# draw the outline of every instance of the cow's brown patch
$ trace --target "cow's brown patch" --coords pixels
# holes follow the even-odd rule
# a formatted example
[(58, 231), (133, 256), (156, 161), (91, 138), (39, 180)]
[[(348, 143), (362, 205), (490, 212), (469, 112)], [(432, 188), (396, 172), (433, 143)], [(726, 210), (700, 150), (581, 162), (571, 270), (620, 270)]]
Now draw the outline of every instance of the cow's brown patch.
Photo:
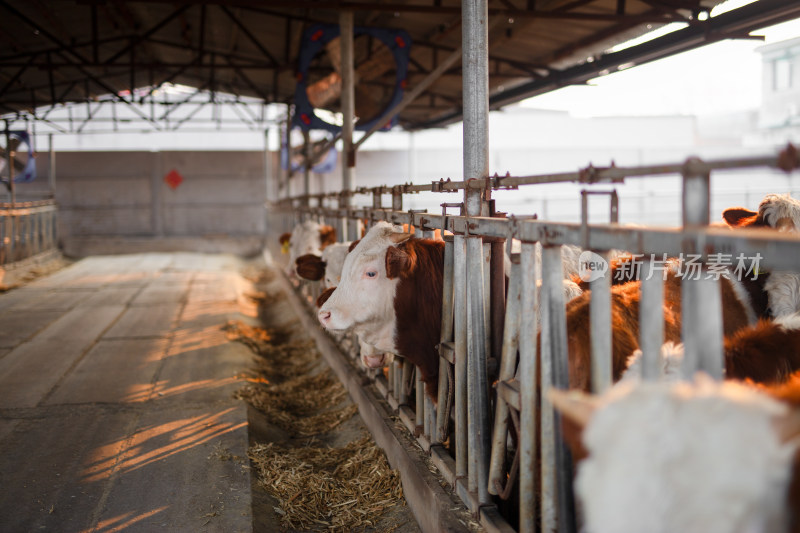
[(321, 249), (324, 249), (328, 246), (337, 242), (337, 233), (335, 228), (329, 225), (324, 225), (320, 227)]
[(348, 253), (352, 252), (355, 247), (357, 246), (360, 241), (360, 239), (352, 242), (351, 243), (348, 248)]
[(279, 243), (282, 245), (289, 243), (291, 237), (291, 233), (284, 233), (280, 235), (279, 239)]
[(418, 367), (427, 394), (436, 401), (438, 384), (439, 358), (437, 347), (440, 341), (444, 259), (444, 242), (425, 239), (410, 239), (394, 247), (387, 248), (386, 268), (389, 278), (399, 278), (394, 303), (397, 320), (395, 343), (399, 354)]
[[(786, 330), (777, 323), (761, 319), (755, 326), (739, 330), (725, 339), (726, 378), (741, 379), (749, 379), (758, 383), (772, 384), (785, 382), (800, 369), (800, 330)], [(798, 391), (798, 403), (800, 403), (800, 389)]]
[(312, 281), (317, 281), (322, 279), (324, 275), (326, 264), (319, 256), (312, 254), (306, 254), (299, 257), (295, 260), (296, 266), (295, 270), (300, 277)]
[(330, 297), (333, 292), (337, 287), (330, 287), (321, 293), (317, 299), (316, 303), (317, 307), (321, 307)]

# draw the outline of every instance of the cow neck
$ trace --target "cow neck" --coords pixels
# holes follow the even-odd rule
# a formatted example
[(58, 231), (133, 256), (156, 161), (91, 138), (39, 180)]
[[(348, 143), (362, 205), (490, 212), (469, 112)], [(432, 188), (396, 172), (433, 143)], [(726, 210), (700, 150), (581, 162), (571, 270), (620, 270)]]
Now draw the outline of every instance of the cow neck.
[(413, 268), (400, 276), (395, 295), (394, 304), (397, 320), (395, 338), (398, 354), (404, 357), (420, 369), (422, 379), (426, 384), (426, 390), (431, 397), (435, 399), (438, 379), (439, 361), (437, 346), (440, 341), (444, 259), (444, 242), (425, 239), (411, 239), (398, 246), (407, 254), (413, 257)]

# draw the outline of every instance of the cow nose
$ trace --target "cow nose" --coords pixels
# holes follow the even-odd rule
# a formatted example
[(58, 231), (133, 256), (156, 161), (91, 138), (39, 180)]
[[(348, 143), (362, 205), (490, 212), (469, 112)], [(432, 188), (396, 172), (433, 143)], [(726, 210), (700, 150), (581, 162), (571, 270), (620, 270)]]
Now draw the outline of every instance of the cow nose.
[(323, 325), (327, 323), (330, 319), (331, 315), (331, 311), (319, 311), (318, 313), (318, 317), (320, 321)]

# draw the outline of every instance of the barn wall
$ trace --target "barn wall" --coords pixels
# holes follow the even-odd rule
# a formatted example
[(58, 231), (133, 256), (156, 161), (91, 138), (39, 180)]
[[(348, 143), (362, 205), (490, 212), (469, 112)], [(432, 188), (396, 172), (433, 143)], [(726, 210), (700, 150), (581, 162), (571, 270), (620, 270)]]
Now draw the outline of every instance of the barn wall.
[[(115, 240), (141, 243), (136, 251), (147, 250), (147, 241), (153, 250), (174, 249), (197, 250), (199, 241), (206, 241), (201, 247), (208, 251), (233, 248), (210, 248), (207, 242), (244, 241), (260, 243), (266, 230), (265, 202), (266, 190), (263, 152), (141, 152), (57, 152), (56, 157), (56, 175), (55, 196), (58, 206), (58, 228), (60, 240), (66, 251), (77, 250), (75, 242), (91, 240), (95, 242)], [(43, 151), (37, 158), (38, 179), (32, 183), (17, 185), (17, 199), (21, 201), (49, 195), (49, 155)], [(163, 179), (173, 169), (182, 175), (184, 181), (173, 190)], [(126, 250), (118, 246), (112, 249), (94, 246), (90, 253), (118, 253)]]
[[(56, 198), (59, 208), (59, 231), (62, 238), (87, 236), (144, 237), (187, 237), (261, 235), (265, 230), (264, 201), (266, 193), (263, 153), (255, 152), (59, 152), (56, 157), (57, 167)], [(48, 167), (47, 154), (41, 154), (37, 162), (40, 179), (34, 182), (40, 188), (47, 183)], [(180, 173), (184, 181), (173, 190), (163, 179), (173, 169)], [(18, 186), (18, 192), (24, 196), (26, 189)]]

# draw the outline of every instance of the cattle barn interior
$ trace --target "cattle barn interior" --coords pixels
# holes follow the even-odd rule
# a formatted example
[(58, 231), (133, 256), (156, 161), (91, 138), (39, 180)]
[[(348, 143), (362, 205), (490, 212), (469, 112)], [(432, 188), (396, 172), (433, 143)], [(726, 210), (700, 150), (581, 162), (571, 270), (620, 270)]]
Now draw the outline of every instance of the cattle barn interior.
[[(692, 158), (655, 165), (569, 167), (558, 173), (490, 175), (488, 115), (528, 98), (724, 40), (752, 38), (753, 31), (800, 18), (800, 4), (792, 0), (759, 0), (716, 14), (717, 0), (202, 0), (0, 0), (0, 117), (5, 123), (0, 214), (0, 449), (9, 481), (0, 502), (0, 530), (60, 529), (265, 531), (313, 529), (383, 531), (636, 531), (641, 525), (608, 526), (581, 474), (583, 448), (572, 422), (572, 396), (559, 403), (558, 390), (574, 388), (605, 397), (591, 406), (612, 404), (629, 388), (679, 383), (705, 391), (726, 378), (758, 383), (746, 392), (779, 403), (792, 395), (769, 388), (791, 380), (800, 358), (799, 321), (800, 203), (781, 195), (727, 214), (722, 228), (711, 210), (713, 176), (764, 169), (795, 177), (800, 166), (797, 147), (781, 143), (760, 154), (710, 160)], [(411, 523), (337, 522), (361, 495), (332, 508), (326, 522), (290, 522), (291, 502), (302, 513), (317, 505), (300, 488), (280, 503), (256, 490), (253, 415), (240, 386), (273, 386), (248, 372), (249, 348), (263, 351), (271, 333), (237, 343), (267, 315), (282, 321), (291, 313), (357, 409), (360, 419), (399, 477)], [(425, 131), (463, 122), (463, 166), (435, 181), (356, 186), (359, 150), (384, 130)], [(244, 151), (58, 151), (60, 135), (199, 132), (225, 143), (228, 119), (279, 140), (280, 150)], [(616, 184), (655, 181), (666, 175), (680, 181), (679, 227), (621, 225)], [(579, 185), (579, 223), (556, 222), (533, 212), (504, 212), (502, 191), (536, 191), (559, 182)], [(742, 524), (800, 530), (800, 502), (789, 500), (789, 461), (780, 509), (742, 518)], [(340, 162), (324, 178), (337, 186), (312, 193), (311, 172), (334, 147)], [(679, 531), (681, 514), (668, 510), (652, 531)], [(433, 193), (437, 210), (408, 209), (410, 197)], [(676, 22), (680, 29), (627, 47), (617, 46)], [(589, 201), (607, 202), (608, 221), (590, 220)], [(383, 297), (381, 312), (339, 327), (347, 314), (367, 316)], [(328, 279), (336, 244), (342, 252), (338, 275)], [(380, 268), (355, 272), (379, 250)], [(665, 501), (696, 498), (664, 487)], [(302, 365), (275, 359), (280, 376)], [(283, 164), (284, 151), (301, 159), (298, 169)], [(289, 147), (290, 131), (302, 131), (304, 144)], [(316, 280), (305, 279), (300, 265), (320, 269)], [(336, 399), (325, 416), (349, 412)], [(788, 353), (762, 345), (775, 337)], [(387, 319), (391, 336), (373, 329)], [(600, 444), (588, 451), (593, 461), (604, 450)], [(272, 274), (253, 277), (255, 264)], [(272, 485), (290, 483), (273, 473)], [(581, 427), (594, 419), (576, 414)]]

